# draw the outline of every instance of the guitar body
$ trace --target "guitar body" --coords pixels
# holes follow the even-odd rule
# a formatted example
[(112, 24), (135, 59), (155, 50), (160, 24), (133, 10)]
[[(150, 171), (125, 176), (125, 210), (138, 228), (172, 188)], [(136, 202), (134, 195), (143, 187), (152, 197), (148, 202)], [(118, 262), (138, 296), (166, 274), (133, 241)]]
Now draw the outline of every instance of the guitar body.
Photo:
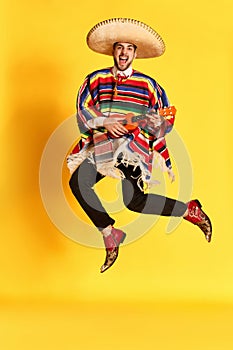
[(130, 132), (132, 132), (138, 127), (139, 123), (138, 121), (134, 121), (135, 116), (134, 115), (133, 113), (128, 113), (124, 118), (124, 120), (120, 122), (124, 125), (124, 127)]

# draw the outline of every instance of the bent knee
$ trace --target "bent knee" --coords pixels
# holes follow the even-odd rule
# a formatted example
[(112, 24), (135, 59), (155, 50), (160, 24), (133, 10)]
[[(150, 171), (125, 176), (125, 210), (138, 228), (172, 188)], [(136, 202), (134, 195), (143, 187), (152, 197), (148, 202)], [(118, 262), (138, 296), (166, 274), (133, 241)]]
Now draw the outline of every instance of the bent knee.
[(69, 186), (72, 192), (78, 194), (76, 193), (80, 192), (80, 187), (77, 174), (75, 173), (73, 173), (69, 181)]
[(128, 203), (124, 203), (127, 209), (134, 212), (138, 212), (138, 211), (133, 201), (132, 201)]
[(73, 173), (69, 181), (69, 187), (72, 189), (76, 187), (77, 187), (77, 182), (75, 178), (74, 180), (74, 175)]

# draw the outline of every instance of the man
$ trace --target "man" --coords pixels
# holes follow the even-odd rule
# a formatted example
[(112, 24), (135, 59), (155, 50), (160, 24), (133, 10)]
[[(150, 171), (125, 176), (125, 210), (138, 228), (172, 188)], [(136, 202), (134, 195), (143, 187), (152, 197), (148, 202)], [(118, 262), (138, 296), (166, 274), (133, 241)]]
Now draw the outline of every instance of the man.
[[(103, 207), (93, 188), (95, 184), (106, 176), (120, 178), (122, 182), (122, 190), (124, 203), (128, 209), (139, 213), (181, 217), (200, 227), (204, 234), (207, 241), (211, 241), (212, 229), (210, 219), (202, 210), (199, 200), (192, 200), (187, 204), (177, 200), (154, 194), (144, 192), (145, 185), (150, 185), (154, 183), (151, 177), (153, 162), (157, 159), (162, 168), (166, 170), (173, 182), (174, 178), (165, 139), (166, 133), (170, 132), (174, 123), (175, 111), (170, 105), (164, 89), (152, 78), (133, 69), (132, 64), (135, 58), (146, 58), (157, 57), (163, 54), (165, 47), (163, 40), (152, 28), (141, 22), (125, 18), (113, 18), (99, 23), (91, 29), (87, 36), (87, 42), (89, 47), (96, 52), (114, 56), (114, 67), (98, 70), (88, 75), (79, 91), (77, 101), (77, 120), (81, 135), (81, 139), (67, 159), (69, 168), (72, 173), (70, 181), (70, 187), (74, 195), (83, 209), (94, 224), (102, 234), (106, 250), (106, 258), (100, 272), (106, 271), (117, 259), (120, 244), (124, 241), (126, 234), (121, 230), (114, 227), (115, 220), (110, 216)], [(134, 120), (139, 120), (135, 125)]]

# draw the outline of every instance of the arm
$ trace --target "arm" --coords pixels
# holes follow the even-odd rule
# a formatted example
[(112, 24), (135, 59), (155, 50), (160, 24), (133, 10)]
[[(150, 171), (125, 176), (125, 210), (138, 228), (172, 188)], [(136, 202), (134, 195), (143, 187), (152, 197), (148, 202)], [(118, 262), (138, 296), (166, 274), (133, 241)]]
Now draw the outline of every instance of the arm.
[(99, 83), (93, 78), (91, 82), (89, 75), (85, 80), (79, 91), (77, 101), (77, 119), (80, 130), (81, 133), (85, 133), (89, 130), (92, 131), (92, 129), (105, 128), (109, 132), (115, 137), (119, 137), (123, 135), (129, 131), (118, 121), (122, 118), (110, 118), (103, 115), (98, 108), (98, 103), (97, 96), (93, 97), (91, 86), (95, 86)]
[(91, 129), (95, 129), (95, 128), (103, 126), (103, 122), (105, 118), (101, 112), (98, 109), (97, 101), (93, 98), (91, 91), (90, 77), (88, 75), (80, 88), (78, 93), (76, 105), (77, 111), (77, 120), (79, 128), (81, 133), (84, 133)]
[[(170, 157), (169, 152), (167, 148), (165, 137), (165, 135), (171, 131), (173, 127), (175, 119), (175, 114), (176, 110), (174, 107), (174, 112), (172, 115), (168, 115), (164, 117), (160, 117), (161, 119), (161, 123), (160, 132), (158, 135), (157, 140), (155, 140), (153, 147), (154, 151), (158, 152), (161, 155), (165, 162), (169, 177), (171, 180), (171, 182), (175, 181), (175, 176), (172, 170), (172, 166)], [(156, 82), (158, 94), (158, 100), (155, 106), (156, 111), (157, 110), (161, 108), (169, 107), (170, 105), (169, 101), (164, 89), (158, 84)]]
[[(174, 106), (171, 107), (168, 98), (164, 89), (154, 80), (150, 79), (148, 82), (148, 87), (150, 103), (150, 109), (147, 115), (147, 127), (149, 132), (157, 138), (162, 137), (171, 131), (174, 123), (175, 117), (175, 113), (176, 111)], [(166, 110), (166, 107), (170, 108)], [(169, 113), (172, 112), (172, 114)]]

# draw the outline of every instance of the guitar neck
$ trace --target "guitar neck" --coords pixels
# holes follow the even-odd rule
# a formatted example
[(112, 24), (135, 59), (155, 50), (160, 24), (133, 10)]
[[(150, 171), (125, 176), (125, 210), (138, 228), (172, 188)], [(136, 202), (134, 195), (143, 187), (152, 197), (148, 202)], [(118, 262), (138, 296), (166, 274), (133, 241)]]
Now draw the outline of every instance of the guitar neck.
[[(134, 115), (131, 113), (127, 114), (124, 120), (120, 122), (124, 125), (128, 125), (127, 124), (131, 123), (135, 124), (141, 120), (143, 120), (147, 118), (147, 115), (151, 113), (149, 111), (147, 114)], [(161, 108), (156, 111), (157, 114), (161, 116), (165, 119), (167, 118), (174, 117), (176, 113), (176, 110), (174, 106), (171, 106), (167, 107)], [(154, 112), (150, 114), (153, 116)]]
[[(136, 123), (139, 121), (143, 120), (147, 118), (147, 115), (146, 114), (142, 114), (140, 115), (132, 116), (131, 118), (131, 122)], [(157, 112), (160, 116), (164, 116), (165, 118), (165, 115), (163, 113), (163, 109), (159, 110)], [(124, 124), (128, 124), (126, 123), (128, 122), (126, 118), (123, 122)], [(150, 114), (149, 112), (148, 114)]]

